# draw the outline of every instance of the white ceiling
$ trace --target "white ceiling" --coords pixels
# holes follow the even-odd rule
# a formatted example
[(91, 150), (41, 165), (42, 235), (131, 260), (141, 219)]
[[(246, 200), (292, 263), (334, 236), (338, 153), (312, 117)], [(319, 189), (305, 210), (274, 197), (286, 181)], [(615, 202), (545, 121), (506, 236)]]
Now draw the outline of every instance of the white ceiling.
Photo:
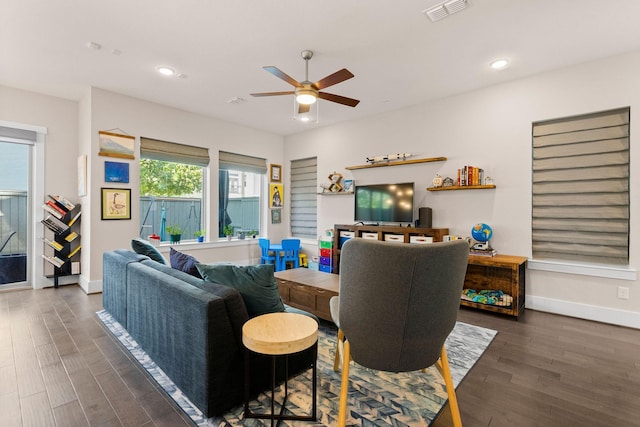
[[(469, 0), (469, 8), (432, 24), (421, 11), (441, 2), (432, 0), (183, 0), (0, 0), (0, 84), (77, 100), (92, 86), (283, 135), (393, 110), (562, 67), (640, 49), (640, 0)], [(309, 78), (312, 82), (345, 67), (356, 76), (325, 91), (362, 100), (355, 108), (320, 100), (320, 124), (305, 124), (292, 120), (293, 96), (254, 98), (249, 93), (292, 90), (290, 85), (261, 69), (272, 64), (299, 81), (304, 80), (304, 62), (299, 53), (306, 48), (316, 52), (309, 65)], [(511, 68), (498, 72), (490, 70), (487, 63), (496, 57), (511, 57)], [(164, 78), (154, 70), (157, 65), (171, 66), (187, 78)], [(89, 41), (103, 45), (99, 51), (87, 48)], [(247, 100), (242, 104), (227, 103), (233, 96)]]

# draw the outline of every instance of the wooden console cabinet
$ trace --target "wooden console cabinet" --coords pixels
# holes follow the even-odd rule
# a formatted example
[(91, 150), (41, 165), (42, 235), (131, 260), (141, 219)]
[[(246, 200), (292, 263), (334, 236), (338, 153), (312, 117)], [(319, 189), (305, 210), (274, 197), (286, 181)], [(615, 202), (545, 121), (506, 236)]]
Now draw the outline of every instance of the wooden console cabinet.
[(506, 255), (498, 255), (491, 257), (470, 255), (466, 274), (464, 287), (476, 290), (500, 290), (514, 298), (511, 306), (500, 306), (484, 304), (461, 300), (461, 305), (510, 315), (518, 318), (525, 306), (525, 285), (526, 257)]
[(348, 238), (354, 237), (401, 243), (419, 243), (426, 238), (430, 238), (434, 242), (441, 242), (444, 235), (449, 234), (449, 228), (429, 228), (390, 226), (361, 225), (334, 225), (333, 249), (332, 253), (333, 257), (333, 273), (339, 274), (340, 252), (343, 242)]

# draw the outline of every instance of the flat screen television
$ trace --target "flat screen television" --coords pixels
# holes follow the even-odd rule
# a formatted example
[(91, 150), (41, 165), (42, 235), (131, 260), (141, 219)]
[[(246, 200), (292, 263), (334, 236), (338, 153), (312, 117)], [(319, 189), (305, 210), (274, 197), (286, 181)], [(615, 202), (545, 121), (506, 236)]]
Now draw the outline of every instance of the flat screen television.
[(366, 185), (355, 186), (355, 222), (371, 223), (390, 222), (396, 223), (405, 222), (413, 223), (413, 205), (414, 183), (409, 183)]

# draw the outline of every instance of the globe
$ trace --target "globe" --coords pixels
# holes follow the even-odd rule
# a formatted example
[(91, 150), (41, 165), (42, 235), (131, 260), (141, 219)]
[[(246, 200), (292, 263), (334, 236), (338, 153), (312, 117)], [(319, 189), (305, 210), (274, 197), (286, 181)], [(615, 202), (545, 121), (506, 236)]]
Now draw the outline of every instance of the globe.
[(476, 241), (481, 242), (488, 242), (492, 236), (493, 232), (492, 233), (492, 228), (488, 225), (484, 223), (479, 223), (475, 225), (471, 229), (472, 236)]

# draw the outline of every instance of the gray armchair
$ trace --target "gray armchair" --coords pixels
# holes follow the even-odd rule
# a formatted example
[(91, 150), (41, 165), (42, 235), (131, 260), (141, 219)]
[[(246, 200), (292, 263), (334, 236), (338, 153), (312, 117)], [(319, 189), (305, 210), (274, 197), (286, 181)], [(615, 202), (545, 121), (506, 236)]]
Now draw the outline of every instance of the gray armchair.
[(469, 249), (466, 241), (458, 241), (420, 245), (391, 243), (362, 239), (351, 239), (343, 245), (341, 255), (339, 296), (331, 299), (331, 315), (339, 329), (334, 370), (339, 370), (341, 352), (342, 360), (342, 377), (338, 423), (342, 427), (346, 422), (350, 359), (367, 368), (392, 372), (422, 371), (435, 364), (444, 378), (455, 427), (462, 424), (444, 346), (445, 340), (455, 325), (467, 266)]

